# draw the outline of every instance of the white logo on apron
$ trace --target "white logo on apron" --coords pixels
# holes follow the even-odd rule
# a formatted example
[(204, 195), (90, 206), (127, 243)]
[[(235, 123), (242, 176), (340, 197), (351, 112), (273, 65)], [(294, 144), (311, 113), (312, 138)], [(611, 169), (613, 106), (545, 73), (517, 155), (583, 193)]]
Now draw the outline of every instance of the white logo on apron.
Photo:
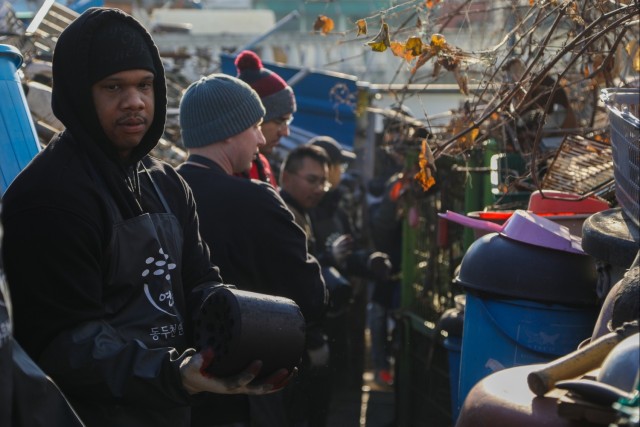
[[(170, 271), (176, 269), (176, 264), (169, 262), (169, 256), (160, 248), (158, 258), (148, 257), (145, 262), (149, 268), (146, 268), (142, 273), (142, 277), (155, 276), (164, 276), (164, 278), (167, 282), (171, 281)], [(154, 298), (148, 284), (144, 282), (144, 291), (147, 298), (151, 304), (153, 306), (158, 310), (171, 316), (177, 317), (178, 315), (160, 307), (163, 306), (173, 307), (174, 303), (173, 295), (171, 289), (171, 285), (165, 287), (166, 292), (162, 292)]]

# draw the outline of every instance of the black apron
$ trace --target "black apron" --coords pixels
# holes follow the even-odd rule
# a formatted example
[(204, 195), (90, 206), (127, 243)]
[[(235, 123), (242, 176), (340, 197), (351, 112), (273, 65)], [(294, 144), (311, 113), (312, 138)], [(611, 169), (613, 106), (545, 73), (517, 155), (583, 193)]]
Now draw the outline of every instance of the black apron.
[[(171, 211), (166, 200), (153, 180), (146, 168), (141, 174), (141, 179), (148, 179), (163, 208), (163, 213), (147, 213), (124, 220), (114, 200), (104, 188), (113, 223), (112, 234), (107, 250), (105, 266), (107, 272), (104, 287), (103, 302), (106, 314), (103, 320), (114, 333), (118, 343), (135, 342), (148, 349), (176, 349), (178, 355), (187, 349), (189, 340), (183, 316), (185, 309), (181, 269), (183, 233), (178, 221)], [(73, 396), (71, 402), (87, 425), (108, 427), (189, 426), (191, 409), (188, 404), (151, 407), (141, 403), (151, 397), (140, 395), (141, 404), (110, 404), (87, 396)], [(158, 377), (160, 366), (152, 362), (147, 366), (137, 363), (135, 374), (144, 378), (146, 368), (150, 379)], [(110, 338), (106, 338), (103, 350), (100, 344), (92, 349), (92, 357), (99, 359), (110, 352)], [(114, 371), (113, 377), (106, 379), (112, 387), (126, 381), (122, 372)], [(99, 343), (99, 336), (111, 333), (103, 329), (95, 339)], [(179, 390), (167, 390), (165, 394), (177, 395)], [(156, 361), (158, 354), (151, 351), (149, 356)], [(155, 383), (162, 384), (162, 378), (155, 378)], [(167, 383), (160, 387), (173, 387)], [(81, 330), (75, 337), (83, 335)], [(168, 372), (167, 379), (172, 377)]]
[(165, 213), (147, 213), (124, 221), (114, 201), (110, 196), (108, 201), (114, 222), (112, 236), (109, 248), (109, 264), (105, 292), (105, 304), (107, 308), (108, 321), (126, 340), (139, 340), (150, 348), (169, 347), (184, 350), (187, 346), (185, 326), (182, 316), (185, 307), (180, 268), (183, 239), (182, 230), (177, 219), (171, 211), (164, 197), (146, 169), (146, 174), (164, 208)]

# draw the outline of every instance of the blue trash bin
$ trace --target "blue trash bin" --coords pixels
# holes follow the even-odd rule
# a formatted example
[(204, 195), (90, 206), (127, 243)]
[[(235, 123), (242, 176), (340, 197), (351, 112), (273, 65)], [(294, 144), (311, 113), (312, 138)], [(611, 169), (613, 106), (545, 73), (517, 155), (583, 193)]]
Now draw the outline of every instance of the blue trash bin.
[(447, 351), (450, 392), (451, 412), (452, 424), (455, 424), (459, 413), (460, 405), (458, 400), (459, 378), (463, 327), (464, 311), (466, 295), (457, 295), (455, 298), (456, 304), (456, 308), (452, 308), (445, 311), (440, 318), (438, 324), (438, 328), (445, 332), (446, 337), (441, 344)]
[(461, 403), (471, 389), (478, 381), (496, 371), (509, 367), (548, 362), (574, 351), (585, 338), (591, 336), (597, 316), (597, 310), (553, 304), (544, 304), (525, 300), (509, 299), (483, 298), (469, 293), (467, 298), (460, 370), (459, 399)]
[(461, 359), (462, 337), (450, 336), (444, 340), (443, 344), (448, 353), (449, 375), (451, 406), (452, 419), (454, 426), (458, 417), (460, 408), (459, 399), (459, 383)]
[(458, 399), (461, 408), (470, 389), (480, 380), (495, 371), (511, 367), (551, 361), (576, 349), (580, 342), (591, 336), (598, 313), (598, 301), (596, 293), (597, 274), (594, 261), (590, 256), (541, 247), (513, 240), (496, 233), (492, 233), (481, 237), (472, 244), (463, 258), (456, 281), (467, 291), (463, 328)]
[(40, 149), (37, 135), (17, 71), (21, 66), (23, 59), (18, 49), (13, 46), (0, 44), (0, 197), (18, 173), (27, 165)]

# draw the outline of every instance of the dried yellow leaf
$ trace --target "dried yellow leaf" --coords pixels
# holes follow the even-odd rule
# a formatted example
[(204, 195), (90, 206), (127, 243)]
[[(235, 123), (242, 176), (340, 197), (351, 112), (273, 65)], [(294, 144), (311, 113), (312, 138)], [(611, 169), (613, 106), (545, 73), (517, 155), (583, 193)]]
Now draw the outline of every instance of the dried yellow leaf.
[(407, 54), (405, 51), (405, 44), (402, 43), (397, 41), (391, 41), (390, 44), (390, 48), (394, 56), (400, 57), (408, 61), (408, 60), (412, 59)]
[(387, 45), (383, 42), (382, 41), (378, 42), (375, 42), (371, 41), (367, 43), (371, 48), (373, 51), (379, 52), (383, 52), (387, 49)]
[(444, 49), (447, 45), (445, 37), (441, 34), (432, 34), (430, 43), (432, 47), (438, 51)]
[(426, 0), (425, 5), (426, 7), (430, 9), (434, 7), (438, 2), (439, 4), (441, 0)]
[(627, 54), (631, 56), (637, 48), (638, 46), (638, 41), (637, 39), (633, 39), (627, 43), (625, 47)]
[(417, 57), (418, 56), (422, 53), (423, 49), (423, 45), (422, 40), (418, 37), (411, 37), (406, 41), (405, 46), (405, 51), (410, 52), (410, 53), (413, 57)]
[(463, 150), (471, 148), (475, 142), (480, 132), (478, 128), (474, 125), (470, 117), (457, 117), (453, 119), (448, 127), (449, 132), (454, 135), (467, 131), (466, 133), (457, 139), (457, 143), (459, 147)]
[(475, 128), (471, 130), (469, 134), (470, 142), (473, 143), (474, 143), (478, 136), (480, 132), (478, 128)]
[(409, 62), (419, 56), (422, 52), (423, 45), (421, 40), (417, 37), (410, 37), (405, 43), (394, 41), (390, 42), (390, 47), (394, 55), (402, 58)]
[(372, 50), (375, 51), (381, 52), (385, 51), (390, 46), (389, 33), (388, 23), (383, 23), (381, 28), (379, 32), (374, 39), (370, 40), (367, 45), (371, 46)]
[(319, 15), (314, 23), (313, 30), (316, 31), (320, 31), (324, 35), (325, 35), (332, 31), (335, 27), (334, 22), (332, 19), (324, 15)]
[(430, 188), (436, 183), (435, 180), (431, 174), (429, 170), (423, 171), (425, 170), (420, 170), (414, 177), (421, 185), (423, 189), (423, 191), (427, 191)]
[(365, 20), (363, 19), (361, 19), (356, 22), (357, 29), (357, 33), (356, 36), (365, 35), (367, 34), (367, 24)]
[(433, 154), (427, 144), (426, 140), (423, 140), (421, 150), (419, 154), (419, 171), (414, 175), (414, 179), (415, 179), (421, 184), (423, 191), (427, 191), (430, 188), (436, 183), (431, 171), (431, 167), (434, 166)]

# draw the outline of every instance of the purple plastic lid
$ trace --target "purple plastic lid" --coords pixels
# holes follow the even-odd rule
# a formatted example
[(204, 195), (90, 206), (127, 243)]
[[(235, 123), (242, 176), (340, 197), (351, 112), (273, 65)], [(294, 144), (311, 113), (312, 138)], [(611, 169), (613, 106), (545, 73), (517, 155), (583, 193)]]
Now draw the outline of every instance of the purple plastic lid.
[(468, 217), (464, 215), (449, 211), (439, 216), (467, 227), (499, 233), (505, 237), (521, 242), (552, 249), (585, 255), (581, 243), (581, 238), (570, 233), (568, 227), (554, 222), (548, 219), (524, 210), (516, 210), (510, 218), (502, 225), (487, 221)]

